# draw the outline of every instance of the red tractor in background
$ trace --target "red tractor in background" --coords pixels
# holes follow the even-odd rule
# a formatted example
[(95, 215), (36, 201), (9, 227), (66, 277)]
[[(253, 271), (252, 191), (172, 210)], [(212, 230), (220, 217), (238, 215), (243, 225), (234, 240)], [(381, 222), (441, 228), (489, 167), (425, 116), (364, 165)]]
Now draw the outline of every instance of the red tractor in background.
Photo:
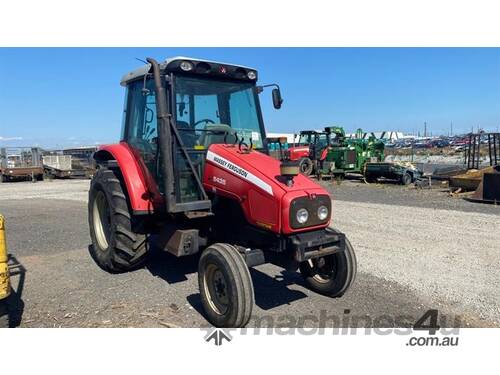
[(300, 132), (298, 142), (293, 144), (293, 146), (288, 148), (288, 156), (290, 160), (297, 161), (299, 162), (299, 169), (301, 173), (307, 176), (311, 174), (313, 169), (313, 165), (310, 156), (310, 146), (314, 141), (317, 131), (306, 130)]
[(316, 164), (321, 160), (325, 160), (329, 143), (329, 135), (325, 132), (319, 132), (312, 130), (307, 130), (305, 131), (300, 131), (299, 140), (297, 144), (288, 148), (288, 156), (290, 160), (299, 162), (299, 172), (306, 176), (316, 173)]
[(124, 76), (121, 84), (127, 88), (123, 127), (120, 144), (101, 146), (94, 155), (98, 169), (91, 182), (88, 207), (92, 257), (101, 268), (114, 274), (140, 268), (153, 245), (180, 257), (200, 253), (198, 273), (199, 288), (203, 307), (209, 322), (218, 327), (243, 327), (249, 322), (254, 302), (254, 293), (249, 267), (269, 262), (291, 270), (299, 269), (310, 289), (331, 297), (341, 297), (353, 282), (356, 272), (356, 259), (352, 248), (344, 234), (330, 228), (331, 198), (323, 188), (299, 173), (297, 163), (287, 160), (277, 160), (269, 157), (258, 94), (266, 87), (273, 86), (272, 94), (274, 107), (280, 109), (282, 101), (278, 85), (257, 86), (257, 70), (245, 67), (177, 56), (160, 64), (148, 57), (148, 64)]

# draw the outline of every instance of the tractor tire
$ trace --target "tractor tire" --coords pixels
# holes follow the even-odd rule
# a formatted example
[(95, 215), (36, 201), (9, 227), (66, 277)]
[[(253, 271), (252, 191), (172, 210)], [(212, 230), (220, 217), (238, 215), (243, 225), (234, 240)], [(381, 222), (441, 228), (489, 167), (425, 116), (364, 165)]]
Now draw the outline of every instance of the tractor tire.
[(0, 300), (0, 328), (9, 328), (9, 311), (7, 302), (7, 298), (3, 298), (5, 299)]
[(355, 279), (357, 271), (357, 263), (355, 254), (353, 248), (347, 238), (345, 251), (320, 258), (309, 260), (301, 263), (299, 268), (302, 276), (309, 289), (320, 294), (332, 297), (341, 297), (350, 287), (353, 283)]
[(410, 173), (406, 172), (406, 174), (405, 172), (401, 178), (401, 184), (406, 186), (407, 185), (411, 184), (413, 179)]
[(223, 243), (216, 243), (204, 250), (200, 257), (198, 271), (198, 278), (201, 301), (208, 321), (216, 327), (224, 327), (235, 328), (244, 327), (250, 319), (254, 303), (254, 289), (248, 268), (243, 257), (234, 246)]
[(90, 232), (92, 244), (89, 248), (92, 258), (102, 269), (112, 273), (120, 273), (130, 271), (142, 266), (148, 254), (149, 247), (147, 235), (137, 231), (138, 225), (133, 220), (121, 174), (117, 171), (101, 168), (97, 172), (91, 182), (89, 194), (88, 213)]
[(311, 160), (312, 159), (305, 157), (307, 158), (302, 158), (299, 163), (299, 167), (300, 173), (306, 176), (308, 176), (312, 173), (313, 169), (313, 164)]

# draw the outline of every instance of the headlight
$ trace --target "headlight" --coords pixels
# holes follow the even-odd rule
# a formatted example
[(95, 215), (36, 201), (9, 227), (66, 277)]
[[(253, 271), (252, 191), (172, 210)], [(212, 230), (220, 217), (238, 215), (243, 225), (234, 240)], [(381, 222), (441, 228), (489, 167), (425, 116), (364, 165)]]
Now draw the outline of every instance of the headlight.
[(304, 208), (302, 208), (298, 210), (296, 214), (296, 218), (298, 223), (303, 224), (307, 222), (308, 218), (309, 215), (307, 210)]
[(317, 215), (319, 219), (319, 220), (323, 221), (324, 220), (328, 217), (328, 208), (325, 206), (323, 205), (319, 207), (317, 211)]
[(256, 77), (256, 73), (253, 71), (248, 71), (247, 76), (249, 79), (254, 80)]
[(182, 61), (180, 64), (180, 68), (184, 71), (191, 71), (193, 68), (193, 64), (191, 62), (187, 61)]

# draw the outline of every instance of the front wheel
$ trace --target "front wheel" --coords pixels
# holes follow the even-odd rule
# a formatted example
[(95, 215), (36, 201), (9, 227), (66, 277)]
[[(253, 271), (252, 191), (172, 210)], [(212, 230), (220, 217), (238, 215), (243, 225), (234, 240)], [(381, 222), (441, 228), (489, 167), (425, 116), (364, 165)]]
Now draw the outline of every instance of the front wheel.
[(332, 297), (341, 297), (349, 288), (355, 280), (357, 269), (357, 263), (353, 247), (346, 238), (346, 246), (344, 251), (323, 257), (313, 259), (300, 263), (300, 272), (305, 281), (306, 285), (312, 290), (318, 293)]
[(254, 302), (254, 292), (249, 270), (242, 256), (234, 246), (223, 243), (216, 243), (204, 250), (199, 260), (198, 279), (202, 304), (209, 322), (217, 327), (226, 327), (235, 328), (244, 327), (250, 319)]

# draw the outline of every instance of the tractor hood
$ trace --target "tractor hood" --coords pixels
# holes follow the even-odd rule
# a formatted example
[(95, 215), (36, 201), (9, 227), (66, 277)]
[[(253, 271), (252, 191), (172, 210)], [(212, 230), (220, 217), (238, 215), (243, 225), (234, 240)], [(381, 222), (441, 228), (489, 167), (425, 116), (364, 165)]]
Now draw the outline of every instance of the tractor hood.
[(294, 177), (292, 186), (288, 186), (285, 179), (280, 175), (280, 161), (260, 152), (223, 144), (213, 144), (208, 148), (206, 163), (203, 175), (203, 184), (206, 190), (214, 194), (228, 197), (240, 202), (244, 215), (249, 223), (277, 233), (289, 234), (323, 228), (328, 225), (329, 219), (320, 221), (314, 220), (315, 216), (311, 215), (311, 220), (304, 225), (297, 225), (293, 221), (298, 206), (311, 207), (327, 200), (326, 206), (330, 206), (330, 199), (327, 191), (310, 179), (300, 174)]
[(229, 171), (252, 184), (273, 195), (281, 196), (289, 192), (305, 191), (305, 193), (328, 194), (322, 187), (307, 177), (300, 174), (293, 179), (293, 186), (288, 186), (285, 181), (280, 175), (280, 161), (258, 151), (247, 151), (244, 147), (241, 151), (237, 146), (230, 145), (214, 144), (210, 146), (206, 159), (220, 167)]

